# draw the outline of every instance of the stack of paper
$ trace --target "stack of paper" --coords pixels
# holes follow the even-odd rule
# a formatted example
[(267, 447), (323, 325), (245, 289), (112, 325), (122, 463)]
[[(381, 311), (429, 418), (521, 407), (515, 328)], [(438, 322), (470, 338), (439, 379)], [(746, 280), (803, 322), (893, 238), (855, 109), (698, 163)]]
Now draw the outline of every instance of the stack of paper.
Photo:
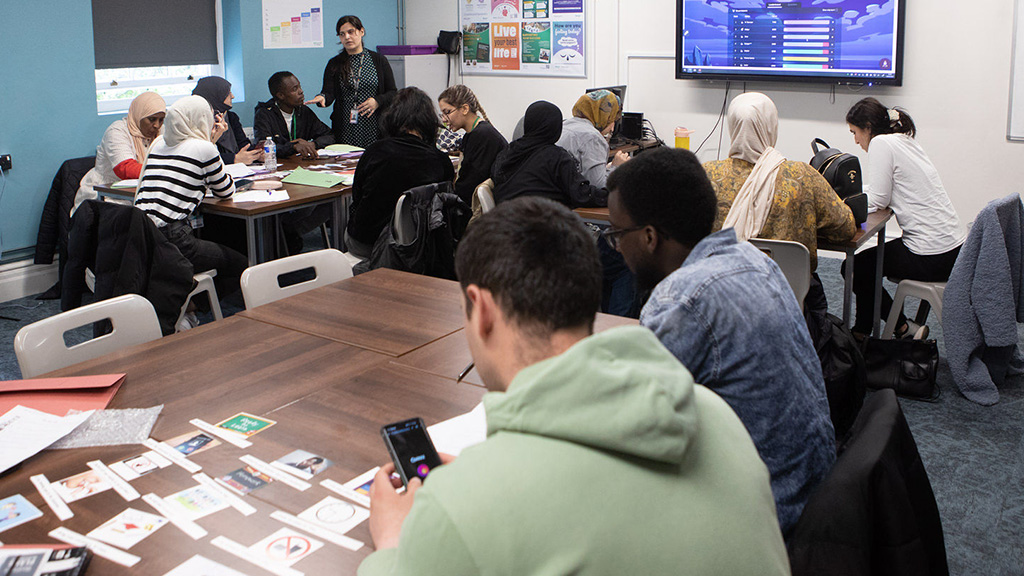
[(323, 149), (329, 152), (334, 152), (344, 154), (356, 152), (361, 152), (365, 150), (359, 147), (345, 144), (334, 144), (328, 146)]
[(319, 172), (298, 168), (281, 181), (285, 183), (290, 184), (330, 188), (339, 185), (343, 183), (343, 178), (331, 173)]
[(91, 416), (93, 411), (77, 413), (63, 418), (21, 406), (17, 406), (0, 417), (0, 472), (5, 471), (46, 448), (75, 429)]
[(251, 190), (249, 191), (234, 194), (231, 199), (236, 203), (245, 202), (256, 202), (260, 203), (281, 201), (290, 199), (286, 190)]
[(120, 188), (124, 189), (131, 188), (137, 188), (139, 183), (139, 179), (129, 179), (118, 181), (111, 185), (112, 188)]
[(241, 163), (235, 163), (225, 166), (225, 171), (232, 176), (233, 179), (245, 178), (253, 175), (256, 173), (248, 166)]

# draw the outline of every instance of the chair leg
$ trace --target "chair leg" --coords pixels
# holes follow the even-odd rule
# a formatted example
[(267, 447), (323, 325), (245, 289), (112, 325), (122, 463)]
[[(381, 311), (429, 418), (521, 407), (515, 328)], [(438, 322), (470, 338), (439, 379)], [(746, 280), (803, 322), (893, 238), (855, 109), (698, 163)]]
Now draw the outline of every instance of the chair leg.
[(899, 284), (897, 288), (893, 297), (893, 303), (888, 317), (885, 322), (885, 326), (881, 336), (882, 339), (893, 339), (897, 323), (905, 302), (906, 296), (905, 292)]
[(326, 223), (320, 225), (320, 229), (323, 242), (326, 249), (330, 249), (332, 248), (329, 237)]
[(915, 318), (915, 322), (920, 325), (923, 325), (927, 322), (928, 316), (931, 310), (931, 305), (928, 300), (922, 299)]

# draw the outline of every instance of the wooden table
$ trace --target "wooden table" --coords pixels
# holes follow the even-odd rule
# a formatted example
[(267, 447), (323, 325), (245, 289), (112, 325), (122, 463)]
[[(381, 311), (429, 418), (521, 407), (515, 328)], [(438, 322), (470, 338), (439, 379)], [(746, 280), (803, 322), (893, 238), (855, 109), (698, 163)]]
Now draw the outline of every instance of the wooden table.
[[(275, 216), (301, 208), (311, 207), (322, 204), (330, 204), (332, 208), (332, 247), (342, 247), (343, 231), (347, 222), (347, 207), (350, 197), (351, 187), (342, 185), (332, 188), (311, 187), (284, 183), (281, 187), (288, 192), (289, 200), (262, 203), (252, 202), (236, 202), (230, 199), (222, 200), (211, 197), (205, 198), (201, 204), (203, 212), (244, 220), (246, 224), (246, 234), (248, 257), (250, 266), (266, 261), (265, 253), (260, 221)], [(296, 158), (289, 158), (279, 161), (279, 170), (293, 170), (298, 167), (305, 167), (342, 162), (335, 158), (322, 158), (314, 160), (304, 160)], [(135, 189), (96, 187), (98, 196), (126, 199), (134, 198)], [(354, 169), (355, 161), (347, 161)]]

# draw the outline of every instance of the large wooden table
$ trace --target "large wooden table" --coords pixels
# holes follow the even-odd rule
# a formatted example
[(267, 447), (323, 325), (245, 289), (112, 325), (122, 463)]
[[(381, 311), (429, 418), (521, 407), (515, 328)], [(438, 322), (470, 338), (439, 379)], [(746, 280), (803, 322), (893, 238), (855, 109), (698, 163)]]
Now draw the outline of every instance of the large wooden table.
[[(243, 411), (273, 419), (278, 423), (253, 437), (253, 447), (243, 450), (226, 443), (191, 457), (213, 478), (243, 467), (238, 457), (247, 453), (269, 462), (299, 448), (325, 456), (335, 464), (313, 479), (313, 487), (303, 493), (276, 481), (243, 498), (259, 510), (248, 518), (229, 508), (196, 521), (210, 534), (196, 542), (169, 524), (128, 551), (143, 558), (132, 570), (96, 556), (89, 574), (163, 574), (197, 553), (251, 575), (266, 573), (212, 545), (209, 540), (221, 534), (247, 547), (285, 526), (269, 516), (278, 509), (296, 515), (332, 493), (318, 484), (323, 479), (345, 482), (390, 459), (378, 433), (382, 424), (419, 415), (430, 425), (471, 410), (487, 391), (474, 371), (460, 384), (455, 380), (470, 358), (462, 331), (461, 293), (457, 283), (387, 270), (378, 270), (209, 324), (57, 371), (47, 376), (126, 373), (127, 379), (109, 407), (122, 408), (165, 406), (150, 436), (163, 441), (195, 430), (187, 421), (199, 417), (213, 424)], [(145, 451), (140, 445), (43, 452), (0, 478), (0, 498), (21, 493), (45, 513), (43, 517), (2, 533), (0, 539), (9, 544), (53, 542), (46, 534), (61, 524), (83, 535), (128, 507), (151, 512), (149, 505), (141, 501), (125, 502), (113, 489), (70, 504), (76, 516), (59, 523), (29, 481), (31, 475), (43, 473), (53, 482), (87, 470), (86, 462), (97, 459), (109, 464)], [(368, 545), (355, 553), (325, 541), (324, 547), (293, 566), (306, 574), (354, 574), (360, 561), (373, 550), (366, 521), (347, 534)], [(142, 495), (151, 492), (164, 497), (196, 484), (184, 470), (174, 465), (131, 482)], [(599, 314), (598, 330), (637, 321)]]

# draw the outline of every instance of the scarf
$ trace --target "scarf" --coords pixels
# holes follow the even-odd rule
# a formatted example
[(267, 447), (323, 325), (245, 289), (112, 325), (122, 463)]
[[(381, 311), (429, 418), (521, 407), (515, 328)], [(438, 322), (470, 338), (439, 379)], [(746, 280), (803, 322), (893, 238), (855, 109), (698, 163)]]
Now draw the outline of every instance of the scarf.
[(562, 130), (562, 114), (558, 107), (549, 102), (539, 101), (529, 105), (524, 118), (524, 132), (522, 137), (513, 141), (502, 155), (500, 165), (496, 171), (508, 175), (514, 173), (535, 151), (544, 146), (554, 145), (560, 138)]
[[(226, 122), (228, 120), (227, 116), (231, 106), (224, 103), (231, 90), (231, 83), (223, 78), (215, 76), (200, 78), (191, 94), (203, 97), (217, 114), (223, 114)], [(233, 130), (229, 129), (222, 134), (217, 144), (232, 153), (236, 153), (239, 149)]]
[(723, 224), (723, 228), (734, 228), (738, 241), (746, 241), (759, 235), (766, 221), (774, 200), (776, 179), (780, 167), (787, 159), (772, 146), (777, 142), (778, 130), (778, 111), (773, 102), (762, 93), (746, 93), (735, 98), (730, 105), (727, 118), (732, 142), (729, 157), (755, 164), (754, 168), (735, 197), (730, 210)]
[(135, 152), (135, 158), (139, 163), (143, 162), (148, 145), (148, 140), (143, 134), (140, 126), (141, 120), (162, 112), (166, 112), (166, 104), (161, 96), (153, 92), (144, 92), (133, 100), (130, 105), (126, 119), (127, 126), (132, 139)]
[(607, 90), (597, 90), (581, 96), (574, 106), (572, 111), (574, 117), (587, 119), (600, 131), (618, 119), (621, 113), (621, 104), (615, 94)]
[(176, 146), (188, 139), (197, 139), (209, 142), (211, 138), (214, 119), (212, 110), (206, 100), (198, 96), (188, 96), (180, 99), (168, 108), (164, 126), (164, 132), (163, 136), (168, 146)]

